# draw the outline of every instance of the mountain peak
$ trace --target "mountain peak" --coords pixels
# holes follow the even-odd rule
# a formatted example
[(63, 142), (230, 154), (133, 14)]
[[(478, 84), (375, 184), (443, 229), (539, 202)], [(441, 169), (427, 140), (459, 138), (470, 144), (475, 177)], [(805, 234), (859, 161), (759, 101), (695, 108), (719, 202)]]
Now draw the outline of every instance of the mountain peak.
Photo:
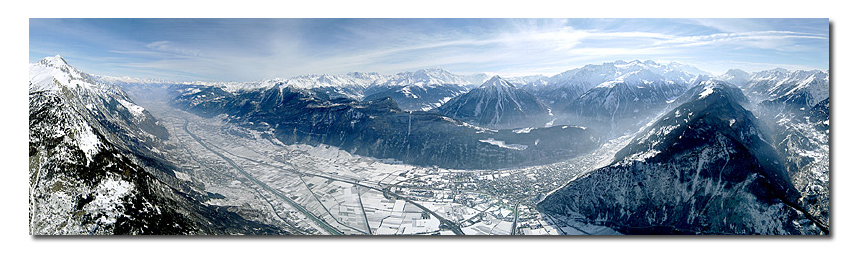
[(510, 83), (508, 82), (498, 75), (495, 75), (481, 85), (480, 88), (493, 87), (515, 87)]
[(441, 113), (448, 116), (466, 121), (479, 126), (500, 129), (541, 126), (549, 120), (548, 107), (531, 94), (514, 86), (499, 76), (493, 76), (479, 87), (452, 99), (436, 110)]
[(30, 63), (30, 80), (31, 84), (30, 91), (51, 90), (58, 89), (59, 85), (68, 86), (90, 86), (92, 87), (97, 85), (89, 75), (68, 64), (60, 55), (51, 57), (47, 57), (36, 63)]
[(64, 67), (72, 68), (62, 56), (58, 54), (52, 57), (46, 57), (39, 61), (38, 63), (50, 67), (61, 68), (66, 68)]

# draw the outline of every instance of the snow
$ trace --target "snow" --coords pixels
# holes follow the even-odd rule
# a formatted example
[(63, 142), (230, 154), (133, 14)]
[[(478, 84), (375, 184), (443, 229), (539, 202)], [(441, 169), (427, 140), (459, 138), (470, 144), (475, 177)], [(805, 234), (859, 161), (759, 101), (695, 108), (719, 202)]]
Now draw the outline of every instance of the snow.
[(80, 149), (87, 155), (88, 162), (92, 161), (92, 157), (98, 152), (98, 147), (100, 143), (99, 138), (93, 133), (91, 129), (83, 129), (79, 134), (76, 140), (78, 144)]
[(503, 148), (515, 150), (524, 150), (528, 147), (527, 145), (515, 144), (507, 144), (503, 141), (496, 140), (492, 138), (490, 138), (483, 140), (478, 140), (481, 142), (490, 144)]
[(31, 86), (30, 87), (30, 92), (53, 90), (58, 90), (62, 86), (67, 86), (86, 85), (82, 80), (81, 73), (70, 66), (58, 55), (58, 56), (46, 58), (37, 63), (31, 64), (29, 73)]
[(188, 181), (192, 181), (192, 179), (190, 175), (186, 173), (177, 171), (173, 171), (175, 175), (179, 180)]
[(122, 99), (118, 99), (116, 100), (129, 110), (134, 116), (139, 117), (143, 117), (144, 115), (143, 110), (144, 112), (144, 108)]
[(714, 92), (714, 89), (711, 87), (707, 87), (703, 90), (704, 91), (699, 94), (700, 98), (701, 99), (706, 97)]
[(191, 95), (196, 94), (202, 91), (198, 88), (186, 88), (182, 94), (183, 95)]
[(411, 98), (418, 99), (419, 97), (413, 93), (409, 86), (408, 86), (401, 89), (401, 93), (406, 97)]
[(496, 88), (514, 87), (513, 85), (497, 75), (495, 75), (487, 81), (480, 86), (480, 88), (493, 88), (498, 89)]
[(512, 130), (513, 133), (524, 134), (529, 133), (533, 130), (537, 128), (534, 127), (529, 127), (525, 128)]
[(445, 70), (438, 68), (430, 68), (428, 69), (423, 69), (411, 72), (402, 72), (395, 75), (382, 77), (372, 82), (372, 85), (385, 86), (402, 86), (413, 85), (418, 86), (447, 85), (473, 85), (470, 81), (475, 75), (457, 75)]
[(133, 184), (126, 181), (113, 178), (107, 178), (100, 182), (96, 189), (96, 196), (93, 201), (92, 201), (83, 208), (88, 211), (104, 211), (105, 213), (98, 220), (99, 224), (107, 225), (114, 224), (118, 217), (122, 215), (124, 211), (123, 204), (123, 198), (130, 194), (133, 188)]

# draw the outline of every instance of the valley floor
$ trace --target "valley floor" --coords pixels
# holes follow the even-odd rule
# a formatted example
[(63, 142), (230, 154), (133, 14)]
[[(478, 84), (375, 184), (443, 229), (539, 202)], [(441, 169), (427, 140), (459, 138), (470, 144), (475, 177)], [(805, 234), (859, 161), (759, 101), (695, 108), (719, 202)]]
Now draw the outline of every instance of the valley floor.
[(563, 219), (552, 219), (536, 211), (535, 205), (544, 195), (576, 177), (574, 173), (585, 173), (610, 161), (612, 154), (629, 141), (629, 137), (616, 138), (593, 153), (564, 162), (547, 165), (505, 170), (455, 170), (406, 165), (396, 161), (357, 156), (328, 145), (284, 144), (264, 133), (235, 126), (218, 117), (207, 119), (159, 104), (142, 102), (169, 131), (174, 148), (168, 156), (184, 169), (176, 174), (179, 178), (212, 195), (209, 204), (225, 206), (237, 206), (237, 212), (246, 218), (281, 227), (299, 234), (374, 235), (431, 234), (501, 235), (618, 234), (611, 229)]

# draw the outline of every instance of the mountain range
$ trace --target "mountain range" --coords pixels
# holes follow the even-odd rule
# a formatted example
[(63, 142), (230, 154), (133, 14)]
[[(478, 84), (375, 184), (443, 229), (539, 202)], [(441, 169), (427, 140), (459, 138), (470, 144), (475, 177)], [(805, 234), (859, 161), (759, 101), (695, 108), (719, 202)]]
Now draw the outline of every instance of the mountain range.
[(567, 222), (604, 226), (624, 234), (829, 234), (829, 71), (793, 71), (777, 69), (751, 73), (734, 69), (716, 77), (689, 65), (648, 61), (621, 61), (585, 66), (552, 76), (508, 78), (486, 74), (460, 75), (436, 68), (383, 75), (376, 73), (350, 73), (343, 75), (310, 75), (253, 82), (175, 82), (94, 76), (78, 71), (58, 55), (30, 65), (30, 233), (36, 234), (292, 234), (287, 230), (240, 215), (236, 207), (205, 204), (212, 195), (177, 177), (183, 170), (170, 159), (173, 148), (166, 127), (131, 97), (158, 99), (178, 110), (230, 124), (283, 147), (298, 144), (335, 147), (350, 154), (422, 167), (492, 171), (553, 164), (593, 154), (621, 139), (626, 141), (610, 158), (591, 162), (600, 166), (584, 171), (570, 169), (573, 179), (542, 197), (535, 206), (542, 215)]

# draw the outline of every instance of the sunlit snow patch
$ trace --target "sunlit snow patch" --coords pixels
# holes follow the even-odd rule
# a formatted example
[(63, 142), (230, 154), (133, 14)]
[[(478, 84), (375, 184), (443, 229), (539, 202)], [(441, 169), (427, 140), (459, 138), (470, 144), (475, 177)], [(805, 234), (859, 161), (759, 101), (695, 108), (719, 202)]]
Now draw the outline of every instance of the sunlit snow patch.
[(89, 129), (81, 129), (84, 130), (79, 133), (77, 141), (79, 145), (79, 147), (87, 156), (88, 161), (90, 161), (94, 155), (98, 152), (98, 146), (100, 142), (98, 137)]
[(512, 132), (522, 134), (529, 133), (534, 129), (536, 128), (532, 127), (527, 127), (529, 128), (525, 128), (512, 130)]
[(515, 144), (507, 144), (506, 145), (504, 141), (496, 140), (492, 139), (494, 138), (489, 138), (485, 140), (480, 140), (478, 141), (490, 144), (503, 148), (515, 150), (524, 150), (528, 147), (527, 145)]
[(703, 92), (702, 92), (699, 94), (700, 98), (701, 99), (706, 97), (714, 92), (713, 88), (709, 87), (706, 87)]
[(116, 100), (129, 110), (134, 116), (139, 117), (144, 116), (143, 112), (144, 108), (140, 106), (134, 104), (121, 99)]
[(107, 178), (100, 183), (96, 189), (97, 194), (93, 201), (87, 204), (84, 209), (88, 211), (100, 211), (105, 213), (97, 220), (102, 224), (107, 225), (115, 223), (118, 217), (122, 215), (124, 211), (123, 202), (124, 197), (131, 193), (133, 187), (131, 183), (125, 181), (112, 178)]

